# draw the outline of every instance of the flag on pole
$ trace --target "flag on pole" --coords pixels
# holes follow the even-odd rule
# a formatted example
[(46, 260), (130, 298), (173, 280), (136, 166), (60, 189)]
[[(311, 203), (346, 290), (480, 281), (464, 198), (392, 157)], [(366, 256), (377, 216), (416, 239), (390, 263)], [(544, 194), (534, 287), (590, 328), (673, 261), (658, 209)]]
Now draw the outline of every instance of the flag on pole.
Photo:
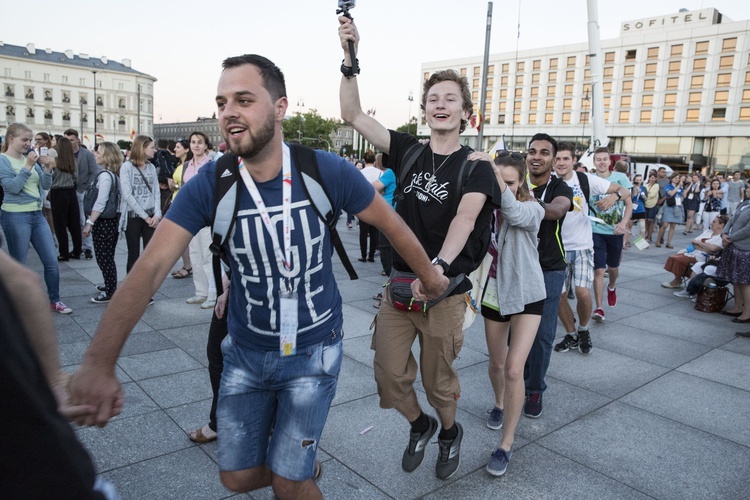
[(508, 149), (506, 147), (506, 146), (504, 138), (504, 133), (501, 138), (496, 141), (496, 142), (489, 151), (490, 156), (493, 158), (496, 156), (499, 151)]
[(476, 128), (478, 132), (482, 130), (481, 129), (483, 124), (483, 118), (481, 112), (481, 110), (478, 110), (477, 115), (477, 119)]
[(131, 141), (135, 138), (136, 133), (135, 129), (131, 129), (130, 137)]

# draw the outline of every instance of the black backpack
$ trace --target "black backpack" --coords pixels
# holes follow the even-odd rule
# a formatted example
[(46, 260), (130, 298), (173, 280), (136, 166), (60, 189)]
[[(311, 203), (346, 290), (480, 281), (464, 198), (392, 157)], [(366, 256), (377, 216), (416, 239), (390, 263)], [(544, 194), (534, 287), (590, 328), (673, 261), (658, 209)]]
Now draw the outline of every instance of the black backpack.
[(576, 171), (576, 174), (579, 180), (580, 186), (585, 198), (587, 207), (590, 200), (590, 185), (589, 180), (587, 174), (582, 172)]
[[(209, 248), (213, 255), (213, 269), (217, 290), (223, 290), (221, 260), (228, 264), (228, 258), (223, 248), (231, 235), (238, 211), (239, 191), (244, 185), (239, 176), (237, 155), (229, 153), (220, 157), (216, 163), (214, 201), (214, 208), (212, 222), (212, 243)], [(289, 144), (294, 167), (299, 173), (305, 193), (318, 217), (328, 228), (332, 243), (351, 280), (359, 278), (346, 253), (344, 246), (336, 229), (339, 213), (335, 213), (333, 202), (322, 180), (315, 150), (301, 145)]]
[(166, 150), (158, 150), (151, 162), (155, 167), (159, 178), (171, 177), (174, 172), (176, 165), (176, 158)]
[(101, 170), (97, 175), (90, 183), (85, 192), (83, 204), (84, 208), (84, 213), (86, 217), (90, 216), (94, 205), (99, 195), (98, 181), (98, 177), (104, 173), (108, 173), (111, 177), (112, 182), (108, 199), (104, 209), (98, 218), (107, 219), (111, 219), (116, 217), (119, 209), (120, 201), (119, 177), (112, 172), (105, 170)]

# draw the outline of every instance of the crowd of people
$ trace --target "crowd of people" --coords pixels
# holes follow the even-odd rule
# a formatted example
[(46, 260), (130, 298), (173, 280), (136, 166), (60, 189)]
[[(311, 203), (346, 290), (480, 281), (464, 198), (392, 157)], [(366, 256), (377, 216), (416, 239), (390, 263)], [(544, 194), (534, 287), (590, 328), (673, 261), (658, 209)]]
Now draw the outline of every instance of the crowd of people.
[[(22, 263), (31, 244), (41, 257), (52, 310), (71, 312), (60, 300), (54, 241), (42, 208), (47, 190), (58, 189), (51, 204), (53, 226), (71, 233), (72, 251), (58, 239), (60, 259), (88, 257), (85, 239), (90, 238), (105, 282), (94, 302), (109, 303), (81, 364), (67, 385), (77, 424), (102, 426), (122, 411), (123, 393), (114, 366), (127, 337), (180, 257), (183, 262), (173, 279), (195, 278), (195, 295), (186, 302), (215, 310), (207, 347), (214, 399), (208, 424), (190, 433), (190, 439), (202, 443), (217, 439), (221, 482), (232, 491), (243, 492), (270, 486), (278, 498), (322, 498), (316, 483), (322, 472), (316, 449), (335, 393), (343, 355), (343, 311), (330, 257), (339, 235), (322, 218), (314, 193), (324, 191), (333, 212), (353, 214), (360, 220), (360, 261), (372, 262), (378, 248), (388, 282), (381, 297), (372, 338), (374, 375), (381, 407), (396, 410), (406, 421), (401, 466), (409, 474), (422, 465), (429, 441), (437, 434), (436, 478), (449, 479), (459, 468), (464, 429), (456, 417), (461, 386), (454, 362), (462, 349), (467, 315), (475, 314), (466, 297), (474, 287), (471, 275), (481, 269), (479, 307), (490, 357), (488, 375), (492, 388), (486, 426), (503, 434), (488, 454), (487, 473), (499, 477), (508, 471), (520, 417), (541, 418), (551, 351), (594, 351), (589, 320), (605, 322), (604, 299), (609, 308), (616, 307), (618, 270), (635, 220), (647, 241), (657, 226), (669, 249), (678, 224), (689, 234), (708, 213), (711, 223), (686, 251), (667, 262), (674, 279), (663, 285), (675, 289), (699, 261), (697, 251), (717, 257), (716, 277), (734, 285), (735, 307), (726, 311), (738, 323), (750, 323), (750, 190), (714, 179), (649, 171), (647, 184), (611, 166), (609, 151), (602, 147), (594, 153), (595, 173), (580, 172), (575, 147), (541, 132), (531, 137), (526, 154), (501, 150), (494, 158), (461, 145), (460, 138), (474, 109), (467, 79), (452, 70), (435, 72), (424, 83), (421, 103), (430, 132), (429, 142), (385, 128), (361, 108), (357, 79), (358, 63), (349, 50), (360, 42), (353, 20), (341, 16), (339, 34), (344, 56), (339, 94), (342, 117), (383, 154), (366, 153), (361, 171), (337, 155), (283, 143), (282, 122), (288, 106), (283, 72), (271, 61), (255, 54), (225, 59), (216, 97), (219, 119), (230, 155), (210, 162), (207, 138), (198, 132), (170, 147), (138, 135), (126, 159), (112, 143), (98, 143), (90, 172), (80, 171), (88, 156), (72, 129), (56, 142), (56, 156), (30, 147), (33, 132), (22, 124), (10, 125), (0, 162), (0, 181), (6, 192), (1, 219), (10, 254)], [(118, 287), (113, 250), (122, 231), (127, 241), (129, 278)], [(224, 274), (217, 285), (210, 245), (220, 242)], [(414, 385), (419, 371), (430, 410), (419, 402)], [(83, 220), (73, 225), (73, 191)], [(567, 332), (554, 346), (558, 317)], [(303, 172), (316, 172), (318, 190), (312, 188)], [(420, 363), (411, 352), (415, 339), (420, 343)], [(576, 315), (567, 300), (577, 296)]]

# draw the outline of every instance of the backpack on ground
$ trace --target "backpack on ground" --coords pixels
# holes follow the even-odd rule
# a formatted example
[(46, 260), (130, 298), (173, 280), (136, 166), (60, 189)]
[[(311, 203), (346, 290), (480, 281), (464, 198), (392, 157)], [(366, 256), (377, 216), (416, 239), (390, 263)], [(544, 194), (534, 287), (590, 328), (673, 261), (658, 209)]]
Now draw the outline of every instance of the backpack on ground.
[[(212, 242), (210, 249), (213, 255), (213, 271), (218, 290), (223, 290), (221, 263), (222, 259), (228, 266), (228, 257), (223, 249), (231, 235), (238, 211), (240, 189), (244, 186), (238, 170), (239, 159), (237, 155), (229, 153), (223, 155), (216, 162), (216, 184), (214, 194), (214, 207), (212, 223)], [(303, 189), (315, 212), (328, 228), (332, 244), (351, 279), (355, 281), (358, 277), (348, 257), (335, 225), (340, 214), (334, 211), (334, 203), (324, 184), (320, 173), (315, 150), (301, 145), (289, 144), (293, 165), (302, 180)]]
[(111, 184), (109, 196), (104, 209), (98, 218), (107, 219), (116, 218), (120, 203), (120, 196), (119, 179), (117, 175), (107, 170), (102, 170), (97, 175), (90, 183), (85, 192), (83, 201), (84, 213), (86, 217), (90, 216), (99, 194), (98, 181), (99, 176), (107, 172), (111, 177)]

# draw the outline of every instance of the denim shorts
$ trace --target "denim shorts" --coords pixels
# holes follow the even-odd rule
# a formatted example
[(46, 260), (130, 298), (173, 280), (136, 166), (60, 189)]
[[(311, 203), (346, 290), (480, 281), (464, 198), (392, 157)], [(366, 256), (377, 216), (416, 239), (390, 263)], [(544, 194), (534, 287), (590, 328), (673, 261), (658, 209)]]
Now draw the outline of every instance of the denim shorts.
[(221, 471), (238, 471), (267, 465), (274, 474), (293, 481), (303, 481), (312, 477), (318, 443), (335, 393), (343, 355), (342, 332), (332, 332), (332, 336), (322, 343), (301, 349), (293, 356), (282, 357), (278, 351), (258, 351), (246, 348), (227, 336), (222, 343), (224, 362), (217, 408), (218, 458)]

